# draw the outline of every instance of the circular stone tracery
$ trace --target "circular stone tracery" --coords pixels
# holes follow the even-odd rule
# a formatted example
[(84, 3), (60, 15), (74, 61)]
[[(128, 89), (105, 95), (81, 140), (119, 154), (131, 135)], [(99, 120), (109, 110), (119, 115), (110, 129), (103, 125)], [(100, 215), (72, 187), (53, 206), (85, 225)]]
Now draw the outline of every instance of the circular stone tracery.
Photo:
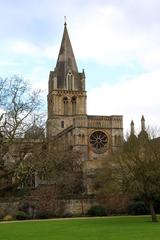
[(108, 140), (107, 136), (104, 132), (100, 131), (96, 131), (92, 133), (90, 137), (90, 143), (92, 147), (92, 150), (96, 153), (102, 153), (106, 151), (107, 150), (107, 146)]

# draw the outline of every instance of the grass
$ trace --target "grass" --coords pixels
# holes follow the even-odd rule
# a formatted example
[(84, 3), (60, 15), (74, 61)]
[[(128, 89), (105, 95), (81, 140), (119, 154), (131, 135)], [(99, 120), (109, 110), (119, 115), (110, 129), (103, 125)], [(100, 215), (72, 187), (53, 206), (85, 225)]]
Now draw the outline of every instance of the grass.
[(114, 217), (112, 218), (85, 219), (69, 220), (40, 221), (26, 222), (15, 222), (0, 224), (0, 240), (145, 240), (160, 240), (160, 223), (152, 223), (149, 217)]

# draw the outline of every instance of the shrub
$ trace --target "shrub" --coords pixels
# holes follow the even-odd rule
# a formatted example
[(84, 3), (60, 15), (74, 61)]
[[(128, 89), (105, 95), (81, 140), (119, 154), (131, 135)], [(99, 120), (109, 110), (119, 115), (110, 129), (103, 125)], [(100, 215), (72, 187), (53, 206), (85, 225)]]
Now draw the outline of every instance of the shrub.
[(3, 220), (6, 221), (12, 221), (14, 219), (12, 215), (8, 214), (5, 216), (4, 216)]
[(6, 214), (5, 210), (2, 208), (0, 208), (0, 220), (4, 220), (3, 219)]
[(107, 215), (107, 211), (104, 207), (100, 206), (94, 206), (92, 207), (88, 210), (87, 215), (92, 216), (106, 216)]
[(28, 214), (26, 212), (22, 211), (18, 211), (16, 214), (16, 219), (19, 220), (25, 220), (30, 219)]
[(142, 201), (135, 201), (137, 202), (130, 203), (128, 206), (127, 211), (129, 215), (144, 215), (148, 213), (148, 210), (145, 206), (144, 202)]
[(33, 219), (35, 216), (35, 206), (32, 204), (27, 202), (23, 202), (19, 207), (18, 209), (20, 212), (24, 212), (24, 214), (27, 218), (28, 219)]
[(65, 218), (69, 218), (73, 217), (73, 214), (71, 212), (66, 212), (61, 216)]
[(27, 202), (23, 202), (22, 205), (19, 206), (19, 210), (25, 212), (27, 212), (30, 206), (33, 206), (31, 204)]
[(56, 216), (51, 212), (37, 212), (36, 214), (36, 218), (39, 219), (48, 219)]
[(160, 214), (160, 200), (158, 199), (157, 199), (154, 204), (155, 212), (159, 214)]

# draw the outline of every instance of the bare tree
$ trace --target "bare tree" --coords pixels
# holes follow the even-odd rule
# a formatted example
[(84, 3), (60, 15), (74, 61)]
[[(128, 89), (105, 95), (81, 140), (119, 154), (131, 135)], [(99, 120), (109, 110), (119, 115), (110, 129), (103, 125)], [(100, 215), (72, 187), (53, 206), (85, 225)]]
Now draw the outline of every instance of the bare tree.
[[(83, 190), (83, 173), (82, 168), (81, 153), (69, 150), (57, 149), (57, 143), (55, 139), (49, 142), (44, 138), (40, 138), (41, 132), (39, 126), (42, 127), (43, 122), (39, 110), (41, 107), (41, 90), (32, 90), (30, 84), (19, 77), (15, 76), (10, 79), (6, 79), (1, 83), (2, 88), (1, 95), (5, 96), (0, 108), (2, 109), (3, 113), (1, 120), (0, 128), (2, 137), (1, 138), (1, 153), (0, 157), (1, 161), (0, 182), (0, 193), (4, 193), (8, 189), (16, 188), (20, 186), (27, 187), (31, 177), (36, 173), (40, 178), (40, 183), (44, 179), (46, 183), (52, 185), (55, 190), (55, 195), (58, 197), (67, 196), (75, 194), (80, 194)], [(37, 122), (39, 123), (37, 128)]]
[(0, 99), (2, 99), (0, 109), (1, 107), (1, 112), (3, 112), (1, 116), (1, 126), (0, 124), (1, 129), (0, 129), (2, 134), (7, 138), (11, 140), (15, 138), (16, 137), (21, 137), (25, 134), (24, 133), (28, 127), (31, 123), (31, 117), (33, 114), (38, 112), (42, 106), (41, 91), (42, 90), (33, 90), (28, 82), (17, 76), (14, 76), (9, 79), (1, 80), (1, 88), (0, 95), (1, 93)]
[(34, 167), (37, 171), (39, 176), (40, 176), (44, 179), (47, 184), (50, 184), (54, 186), (56, 196), (71, 196), (76, 194), (77, 195), (81, 193), (83, 185), (83, 171), (82, 166), (83, 164), (80, 152), (69, 150), (62, 150), (57, 149), (56, 143), (57, 142), (53, 141), (52, 142), (46, 143), (42, 146), (41, 151), (36, 151), (35, 149), (34, 155), (35, 161), (34, 159), (35, 165)]
[[(0, 165), (1, 171), (0, 175), (1, 183), (0, 189), (4, 190), (11, 187), (15, 184), (19, 184), (20, 181), (16, 178), (18, 171), (20, 171), (24, 154), (26, 154), (27, 148), (25, 147), (27, 144), (27, 139), (24, 138), (27, 130), (33, 125), (35, 125), (35, 116), (41, 116), (41, 112), (43, 107), (43, 103), (41, 95), (41, 90), (34, 90), (28, 82), (17, 76), (12, 76), (14, 77), (4, 79), (0, 78), (0, 133)], [(12, 178), (16, 179), (13, 185)], [(6, 184), (3, 183), (6, 182)]]

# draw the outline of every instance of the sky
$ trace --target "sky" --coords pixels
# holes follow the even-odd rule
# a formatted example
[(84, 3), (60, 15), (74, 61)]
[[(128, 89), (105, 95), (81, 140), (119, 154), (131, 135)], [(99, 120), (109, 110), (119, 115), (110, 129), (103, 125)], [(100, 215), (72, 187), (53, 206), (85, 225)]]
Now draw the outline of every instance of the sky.
[(45, 89), (47, 93), (49, 71), (54, 69), (58, 55), (64, 27), (64, 16), (67, 16), (67, 27), (80, 73), (84, 68), (86, 76), (87, 104), (87, 112), (91, 115), (123, 115), (124, 121), (124, 130), (129, 131), (131, 120), (134, 120), (136, 129), (140, 129), (140, 121), (142, 114), (146, 117), (146, 126), (157, 128), (160, 126), (160, 48), (160, 0), (154, 0), (62, 0), (4, 0), (0, 0), (0, 77), (9, 77), (16, 74), (30, 81), (34, 87)]

